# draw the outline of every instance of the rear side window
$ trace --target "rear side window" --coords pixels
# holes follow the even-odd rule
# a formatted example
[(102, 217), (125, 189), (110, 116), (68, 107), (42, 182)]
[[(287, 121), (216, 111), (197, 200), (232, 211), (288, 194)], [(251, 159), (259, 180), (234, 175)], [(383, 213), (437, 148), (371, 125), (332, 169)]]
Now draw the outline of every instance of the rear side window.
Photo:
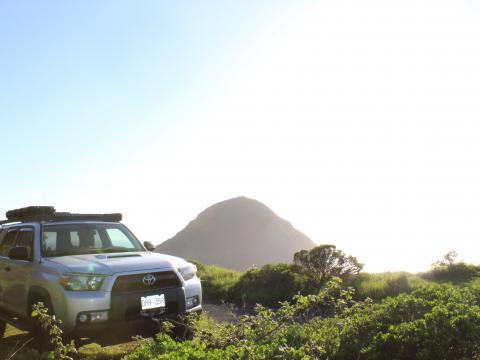
[(18, 232), (18, 230), (10, 230), (3, 239), (0, 244), (0, 256), (7, 257), (8, 257), (9, 250), (15, 246), (15, 243)]

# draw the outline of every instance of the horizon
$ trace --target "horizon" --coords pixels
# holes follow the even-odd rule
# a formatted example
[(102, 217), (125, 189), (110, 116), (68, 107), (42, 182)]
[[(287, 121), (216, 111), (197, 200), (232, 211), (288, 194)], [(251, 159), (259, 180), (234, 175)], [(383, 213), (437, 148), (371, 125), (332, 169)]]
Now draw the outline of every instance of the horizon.
[(479, 264), (480, 172), (480, 100), (480, 6), (472, 1), (405, 1), (398, 5), (377, 0), (325, 2), (306, 1), (184, 2), (145, 1), (141, 6), (132, 1), (36, 2), (32, 1), (0, 3), (0, 35), (2, 39), (0, 65), (0, 116), (3, 136), (0, 149), (3, 155), (2, 200), (0, 212), (31, 205), (52, 205), (59, 211), (84, 212), (122, 212), (124, 222), (142, 240), (159, 244), (179, 232), (204, 209), (223, 200), (244, 196), (260, 201), (318, 244), (333, 244), (366, 265), (364, 271), (426, 271), (447, 252), (454, 249), (465, 262)]

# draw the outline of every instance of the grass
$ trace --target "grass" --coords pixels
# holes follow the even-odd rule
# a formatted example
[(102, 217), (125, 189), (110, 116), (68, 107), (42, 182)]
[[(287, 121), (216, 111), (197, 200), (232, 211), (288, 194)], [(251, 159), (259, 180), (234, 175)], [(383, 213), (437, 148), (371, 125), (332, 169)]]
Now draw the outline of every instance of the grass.
[(460, 285), (465, 284), (471, 281), (480, 276), (480, 266), (469, 264), (462, 262), (452, 264), (444, 265), (440, 265), (432, 267), (432, 269), (424, 273), (420, 274), (422, 278), (432, 281), (437, 282), (451, 283), (456, 285)]
[(383, 273), (361, 273), (348, 282), (347, 284), (354, 287), (356, 291), (355, 298), (359, 300), (362, 300), (368, 297), (375, 301), (379, 301), (386, 297), (396, 296), (401, 293), (409, 293), (416, 288), (427, 282), (419, 276), (405, 272), (385, 272)]
[(224, 300), (228, 299), (232, 289), (238, 282), (242, 274), (241, 272), (214, 265), (207, 265), (196, 262), (198, 270), (198, 275), (202, 282), (203, 293), (206, 299)]

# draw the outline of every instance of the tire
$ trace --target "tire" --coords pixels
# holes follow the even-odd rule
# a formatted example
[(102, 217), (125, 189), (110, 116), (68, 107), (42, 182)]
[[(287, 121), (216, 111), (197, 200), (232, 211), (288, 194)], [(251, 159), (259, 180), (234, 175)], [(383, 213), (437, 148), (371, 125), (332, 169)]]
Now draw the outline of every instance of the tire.
[(6, 322), (4, 320), (0, 320), (0, 339), (4, 336), (6, 328)]
[(40, 353), (46, 351), (50, 351), (54, 349), (54, 345), (50, 341), (50, 336), (47, 329), (43, 328), (37, 317), (31, 317), (31, 314), (33, 310), (33, 306), (39, 302), (43, 303), (48, 310), (48, 315), (54, 315), (52, 306), (49, 302), (44, 299), (39, 297), (35, 297), (30, 300), (29, 305), (29, 311), (30, 317), (31, 327), (30, 333), (33, 338), (33, 345)]

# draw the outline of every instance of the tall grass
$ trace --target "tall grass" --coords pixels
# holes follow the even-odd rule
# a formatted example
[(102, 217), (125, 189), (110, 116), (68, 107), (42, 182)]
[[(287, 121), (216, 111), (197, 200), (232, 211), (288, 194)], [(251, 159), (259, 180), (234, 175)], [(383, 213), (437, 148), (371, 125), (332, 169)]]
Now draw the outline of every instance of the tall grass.
[(361, 273), (349, 281), (348, 285), (352, 286), (356, 289), (355, 298), (359, 300), (370, 298), (375, 301), (378, 301), (387, 297), (392, 297), (402, 293), (409, 293), (416, 288), (427, 282), (418, 276), (405, 272), (385, 272), (383, 273)]
[(198, 276), (201, 278), (203, 293), (206, 299), (225, 300), (229, 300), (232, 289), (238, 282), (242, 274), (241, 272), (214, 265), (207, 265), (194, 261), (198, 269)]
[(463, 262), (453, 264), (434, 266), (431, 270), (420, 275), (424, 278), (424, 279), (437, 282), (449, 282), (455, 284), (459, 284), (466, 283), (470, 281), (476, 277), (480, 276), (480, 267), (472, 264), (467, 264)]

